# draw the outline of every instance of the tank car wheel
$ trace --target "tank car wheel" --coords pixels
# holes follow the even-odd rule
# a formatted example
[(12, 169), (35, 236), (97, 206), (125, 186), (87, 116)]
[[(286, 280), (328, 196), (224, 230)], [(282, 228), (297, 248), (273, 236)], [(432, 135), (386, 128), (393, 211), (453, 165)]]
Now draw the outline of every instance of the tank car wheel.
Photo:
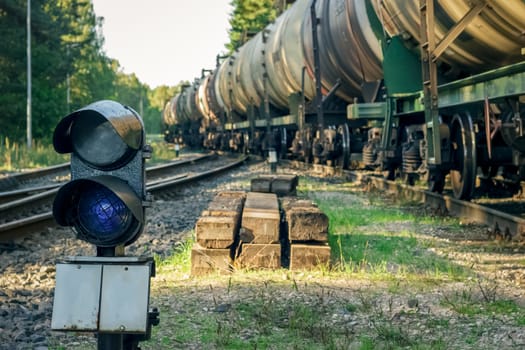
[(338, 167), (342, 169), (348, 169), (350, 165), (350, 158), (351, 154), (350, 143), (350, 132), (347, 124), (343, 124), (338, 127), (338, 132), (341, 136), (342, 153), (339, 157), (338, 162)]
[(442, 193), (445, 185), (445, 175), (440, 171), (432, 171), (434, 172), (429, 172), (427, 182), (429, 191), (438, 193)]
[(417, 178), (417, 175), (410, 173), (403, 173), (401, 176), (403, 183), (409, 186), (414, 186), (415, 183)]
[(288, 142), (287, 129), (283, 127), (279, 129), (280, 133), (280, 158), (282, 159), (286, 159), (288, 150)]
[(381, 171), (382, 174), (384, 179), (391, 181), (394, 181), (396, 176), (396, 169), (393, 167), (387, 167)]
[(471, 116), (467, 113), (455, 115), (452, 121), (452, 134), (451, 132), (453, 166), (450, 172), (450, 178), (455, 198), (466, 200), (470, 199), (474, 191), (476, 176), (476, 153), (475, 138)]
[(312, 139), (305, 135), (302, 135), (303, 155), (303, 161), (308, 164), (312, 163)]

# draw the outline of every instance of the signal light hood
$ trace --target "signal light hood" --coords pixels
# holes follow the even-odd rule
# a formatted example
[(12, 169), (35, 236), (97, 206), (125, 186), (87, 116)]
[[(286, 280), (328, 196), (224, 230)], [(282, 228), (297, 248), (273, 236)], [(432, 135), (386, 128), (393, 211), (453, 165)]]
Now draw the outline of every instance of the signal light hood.
[(142, 121), (136, 112), (132, 108), (110, 100), (103, 100), (91, 104), (72, 113), (62, 119), (56, 127), (53, 136), (53, 143), (55, 150), (59, 153), (69, 153), (73, 152), (73, 141), (71, 136), (72, 126), (78, 118), (99, 118), (101, 117), (108, 121), (115, 131), (130, 148), (137, 150), (142, 147), (144, 138)]

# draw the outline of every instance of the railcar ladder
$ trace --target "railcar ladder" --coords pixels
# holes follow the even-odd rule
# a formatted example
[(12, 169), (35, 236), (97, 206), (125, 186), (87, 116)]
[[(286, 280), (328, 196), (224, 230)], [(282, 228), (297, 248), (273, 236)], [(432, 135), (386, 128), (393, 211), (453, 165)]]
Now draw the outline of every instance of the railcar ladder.
[(438, 89), (437, 70), (437, 66), (433, 56), (436, 46), (436, 41), (434, 29), (434, 0), (420, 0), (420, 26), (422, 77), (425, 114), (425, 125), (427, 133), (427, 159), (428, 165), (440, 165), (442, 161), (441, 154), (439, 131)]
[(439, 57), (450, 45), (465, 29), (472, 21), (488, 4), (488, 0), (480, 0), (447, 32), (440, 42), (436, 44), (434, 16), (434, 0), (420, 0), (420, 27), (422, 75), (425, 113), (425, 122), (427, 134), (427, 159), (428, 165), (440, 165), (442, 161), (440, 142), (439, 125), (438, 92), (438, 88), (437, 67), (436, 62)]

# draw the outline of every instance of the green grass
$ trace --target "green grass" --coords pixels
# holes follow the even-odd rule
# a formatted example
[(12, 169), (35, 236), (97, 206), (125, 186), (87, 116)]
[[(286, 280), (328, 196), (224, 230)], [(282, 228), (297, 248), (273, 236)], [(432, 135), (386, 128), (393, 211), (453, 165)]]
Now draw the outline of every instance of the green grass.
[(151, 159), (146, 162), (149, 164), (153, 164), (175, 159), (175, 152), (173, 149), (173, 145), (170, 145), (165, 142), (161, 140), (162, 141), (153, 141), (149, 142), (153, 150)]
[[(447, 279), (462, 279), (468, 276), (468, 272), (463, 268), (452, 263), (446, 259), (429, 253), (427, 247), (430, 243), (424, 239), (416, 236), (419, 227), (436, 223), (440, 219), (432, 217), (420, 217), (409, 213), (401, 207), (394, 205), (387, 206), (384, 202), (371, 205), (366, 198), (354, 196), (342, 196), (334, 195), (326, 196), (326, 192), (315, 192), (309, 192), (312, 198), (327, 215), (330, 223), (329, 234), (329, 241), (336, 266), (342, 271), (364, 273), (375, 278), (386, 279), (398, 276), (414, 279), (429, 278), (438, 280)], [(402, 227), (402, 230), (390, 231), (390, 227)], [(370, 225), (377, 229), (370, 231)]]
[[(59, 164), (69, 162), (70, 158), (70, 154), (58, 154), (50, 144), (44, 144), (35, 139), (34, 143), (30, 151), (25, 144), (14, 143), (7, 138), (0, 140), (0, 158), (2, 161), (0, 167), (0, 171), (15, 171), (23, 169), (30, 169), (50, 166)], [(147, 164), (154, 164), (174, 159), (175, 153), (171, 147), (163, 141), (158, 139), (158, 137), (148, 137), (149, 143), (152, 147), (153, 151), (151, 159), (147, 161)]]
[[(306, 303), (301, 297), (282, 298), (281, 289), (287, 287), (270, 282), (265, 285), (255, 286), (246, 286), (239, 284), (233, 288), (248, 289), (247, 297), (237, 300), (233, 292), (229, 294), (209, 288), (210, 294), (217, 293), (217, 300), (203, 308), (206, 303), (193, 303), (184, 298), (180, 307), (184, 309), (184, 315), (164, 321), (170, 323), (167, 327), (175, 330), (175, 338), (162, 335), (160, 331), (154, 330), (156, 340), (145, 343), (143, 348), (154, 349), (159, 340), (167, 348), (197, 343), (204, 344), (204, 348), (247, 349), (339, 349), (345, 348), (358, 339), (345, 327), (333, 329), (332, 315), (337, 314), (341, 305), (326, 303), (321, 295), (310, 297)], [(226, 300), (230, 303), (226, 312), (215, 312), (216, 307)]]
[(191, 234), (184, 240), (174, 247), (173, 254), (165, 258), (158, 256), (154, 256), (156, 267), (159, 271), (174, 273), (172, 272), (185, 273), (189, 273), (191, 266), (191, 249), (195, 241), (193, 234)]
[(455, 291), (447, 294), (442, 298), (441, 303), (449, 307), (459, 314), (471, 317), (477, 315), (514, 315), (516, 325), (523, 325), (523, 319), (525, 316), (525, 310), (517, 304), (514, 300), (500, 299), (497, 288), (497, 283), (496, 281), (482, 283), (479, 279), (476, 284), (467, 290)]
[[(140, 344), (143, 349), (203, 348), (218, 349), (357, 349), (361, 350), (384, 349), (439, 350), (459, 347), (450, 343), (449, 336), (459, 330), (467, 336), (458, 338), (466, 348), (474, 348), (482, 336), (473, 324), (494, 319), (508, 326), (521, 327), (525, 325), (525, 309), (499, 292), (497, 282), (479, 278), (471, 268), (460, 266), (431, 249), (443, 246), (449, 249), (462, 249), (457, 242), (435, 242), (434, 238), (421, 234), (422, 229), (436, 224), (447, 225), (451, 231), (462, 229), (453, 219), (411, 215), (400, 204), (380, 202), (352, 193), (352, 184), (327, 184), (307, 179), (308, 194), (330, 218), (329, 241), (332, 252), (332, 267), (324, 267), (311, 271), (291, 271), (283, 269), (271, 271), (236, 271), (231, 275), (212, 274), (196, 278), (190, 277), (192, 236), (176, 247), (170, 257), (156, 257), (157, 275), (152, 284), (152, 305), (160, 307), (161, 324), (153, 329), (153, 339)], [(437, 290), (435, 306), (441, 306), (451, 317), (432, 311), (429, 305), (418, 301), (420, 293)], [(412, 326), (416, 326), (430, 333), (415, 331)], [(307, 195), (303, 186), (299, 193)]]
[(25, 144), (12, 143), (7, 137), (3, 140), (0, 140), (0, 158), (3, 160), (0, 166), (0, 170), (5, 171), (13, 171), (23, 169), (27, 169), (43, 167), (64, 163), (69, 161), (69, 155), (65, 155), (56, 153), (52, 145), (45, 145), (36, 140), (33, 142), (33, 146), (30, 151)]

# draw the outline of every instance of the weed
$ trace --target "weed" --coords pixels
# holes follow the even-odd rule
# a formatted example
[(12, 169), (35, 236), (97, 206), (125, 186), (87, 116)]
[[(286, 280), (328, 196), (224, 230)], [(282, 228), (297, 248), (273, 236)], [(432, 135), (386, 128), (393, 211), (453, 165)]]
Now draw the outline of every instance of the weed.
[(152, 150), (152, 156), (149, 162), (152, 163), (156, 163), (168, 160), (173, 160), (175, 157), (175, 153), (171, 145), (167, 143), (160, 141), (154, 141), (150, 143)]
[[(43, 143), (38, 140), (33, 140), (31, 150), (24, 144), (13, 143), (7, 136), (4, 140), (0, 140), (0, 157), (3, 161), (0, 170), (11, 171), (15, 170), (37, 168), (50, 166), (64, 163), (69, 161), (69, 154), (58, 154), (52, 145)], [(154, 141), (150, 143), (153, 151), (151, 160), (147, 163), (156, 163), (168, 160), (172, 160), (175, 156), (174, 152), (167, 143), (160, 141)]]
[(390, 323), (378, 321), (372, 321), (372, 325), (376, 332), (379, 339), (388, 343), (391, 343), (397, 346), (404, 347), (409, 346), (414, 344), (414, 342), (406, 331), (400, 326), (394, 325)]
[(349, 313), (353, 313), (357, 311), (358, 310), (358, 306), (357, 305), (352, 303), (349, 303), (345, 305), (345, 310), (349, 312)]
[(218, 347), (224, 347), (229, 345), (232, 341), (235, 336), (238, 332), (238, 331), (230, 321), (226, 319), (222, 320), (216, 319), (216, 329), (215, 345)]
[(516, 317), (516, 325), (519, 326), (525, 326), (525, 312), (524, 314), (523, 311)]
[(43, 167), (64, 163), (69, 161), (69, 155), (58, 154), (51, 145), (43, 144), (37, 140), (34, 140), (31, 150), (25, 144), (12, 143), (7, 137), (2, 141), (0, 141), (0, 157), (4, 160), (0, 170), (10, 171), (24, 169)]
[(450, 324), (450, 319), (442, 318), (430, 318), (426, 323), (426, 325), (430, 328), (435, 328), (440, 327), (447, 328)]
[(471, 288), (467, 290), (457, 291), (449, 295), (443, 295), (442, 304), (447, 306), (456, 312), (463, 315), (471, 316), (480, 314), (485, 315), (493, 315), (497, 314), (502, 315), (507, 315), (520, 312), (520, 308), (514, 301), (510, 300), (498, 299), (498, 294), (496, 293), (497, 285), (492, 281), (487, 281), (477, 280), (476, 285), (480, 291), (477, 296)]
[(367, 292), (362, 291), (358, 291), (357, 296), (360, 302), (360, 310), (365, 313), (369, 313), (370, 312), (376, 308), (376, 301), (374, 296)]
[(493, 281), (488, 281), (480, 279), (477, 279), (477, 284), (480, 290), (483, 297), (484, 301), (489, 303), (497, 301), (496, 300), (498, 284)]
[(157, 267), (162, 268), (168, 269), (171, 271), (178, 270), (176, 271), (187, 272), (191, 269), (191, 250), (195, 240), (193, 232), (187, 236), (186, 239), (181, 241), (174, 247), (172, 255), (168, 257), (164, 258), (157, 255), (154, 256), (156, 265)]

